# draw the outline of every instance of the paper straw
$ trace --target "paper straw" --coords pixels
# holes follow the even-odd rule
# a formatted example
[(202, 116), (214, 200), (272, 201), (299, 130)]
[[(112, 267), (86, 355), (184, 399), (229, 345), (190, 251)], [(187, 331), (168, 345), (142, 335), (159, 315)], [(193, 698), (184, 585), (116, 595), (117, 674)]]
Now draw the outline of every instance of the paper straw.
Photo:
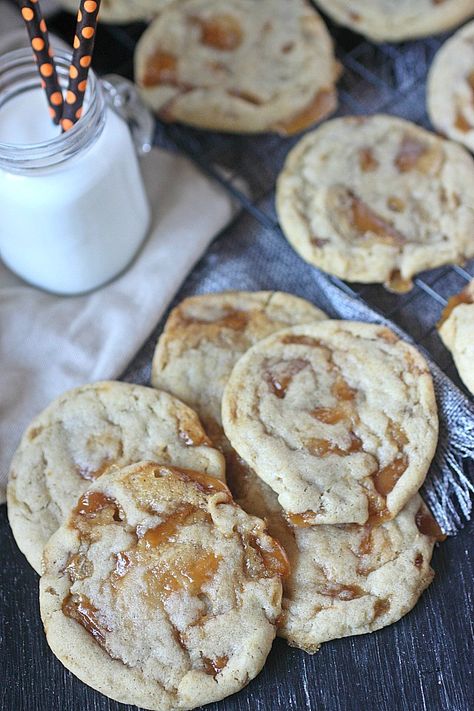
[(18, 0), (22, 16), (26, 25), (30, 39), (32, 49), (36, 59), (41, 79), (41, 85), (46, 94), (51, 117), (55, 124), (59, 124), (62, 115), (63, 105), (63, 97), (58, 79), (52, 51), (50, 47), (48, 33), (45, 20), (43, 18), (38, 0)]
[(69, 130), (80, 118), (87, 84), (88, 71), (91, 63), (97, 26), (97, 17), (100, 6), (100, 0), (81, 0), (77, 17), (76, 33), (73, 45), (73, 55), (69, 73), (68, 87), (62, 115), (61, 124), (63, 131)]

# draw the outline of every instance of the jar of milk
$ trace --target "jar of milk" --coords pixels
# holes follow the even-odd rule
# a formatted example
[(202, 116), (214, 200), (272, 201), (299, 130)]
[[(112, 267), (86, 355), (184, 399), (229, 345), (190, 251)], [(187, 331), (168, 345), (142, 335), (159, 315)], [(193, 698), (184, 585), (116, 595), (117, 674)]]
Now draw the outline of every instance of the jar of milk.
[[(90, 70), (82, 118), (65, 134), (51, 122), (45, 96), (39, 85), (37, 68), (29, 48), (15, 51), (3, 56), (0, 63), (0, 257), (11, 270), (32, 284), (57, 294), (78, 294), (97, 288), (121, 273), (135, 256), (147, 233), (150, 220), (150, 213), (137, 157), (137, 149), (126, 121), (112, 106), (112, 99), (120, 95), (120, 87), (111, 83), (103, 84)], [(66, 87), (70, 60), (69, 53), (58, 52), (55, 58), (61, 86)], [(151, 124), (151, 118), (137, 101), (126, 108), (127, 116), (135, 126), (143, 126), (143, 111)]]

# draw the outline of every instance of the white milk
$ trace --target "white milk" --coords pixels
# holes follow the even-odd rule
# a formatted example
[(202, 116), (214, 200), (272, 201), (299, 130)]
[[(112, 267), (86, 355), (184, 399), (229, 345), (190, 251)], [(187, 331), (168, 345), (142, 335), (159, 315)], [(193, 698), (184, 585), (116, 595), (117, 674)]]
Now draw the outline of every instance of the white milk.
[[(73, 156), (58, 164), (43, 164), (41, 168), (12, 170), (2, 162), (2, 143), (14, 144), (33, 157), (37, 149), (32, 144), (51, 140), (61, 135), (59, 130), (50, 120), (43, 92), (39, 89), (26, 91), (0, 105), (0, 254), (7, 266), (30, 283), (50, 291), (62, 294), (73, 294), (88, 291), (105, 283), (121, 272), (131, 261), (145, 237), (149, 224), (150, 214), (133, 142), (127, 124), (111, 109), (104, 105), (105, 124), (101, 133), (96, 125), (97, 136), (89, 147), (78, 147)], [(67, 146), (68, 134), (64, 134), (61, 144)]]
[(38, 89), (17, 95), (0, 108), (0, 143), (9, 143), (19, 145), (26, 145), (50, 140), (59, 136), (61, 132), (60, 128), (54, 125), (49, 116), (47, 100), (43, 90), (39, 86)]

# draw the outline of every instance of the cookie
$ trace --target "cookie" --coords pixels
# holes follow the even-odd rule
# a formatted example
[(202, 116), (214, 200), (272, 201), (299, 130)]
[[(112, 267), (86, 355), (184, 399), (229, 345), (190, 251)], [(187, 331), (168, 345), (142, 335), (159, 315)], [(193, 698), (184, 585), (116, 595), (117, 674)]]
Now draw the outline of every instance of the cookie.
[(443, 312), (438, 328), (439, 334), (445, 345), (451, 352), (459, 374), (467, 388), (474, 394), (474, 279), (460, 293), (451, 298)]
[(270, 534), (283, 545), (289, 558), (291, 574), (283, 581), (283, 610), (278, 635), (284, 637), (292, 645), (311, 653), (315, 652), (322, 643), (338, 638), (372, 632), (397, 621), (412, 609), (433, 577), (430, 561), (435, 541), (443, 539), (442, 532), (417, 493), (395, 518), (378, 526), (334, 525), (294, 526), (287, 519), (274, 491), (254, 474), (248, 474), (237, 481), (236, 499), (243, 509), (266, 520)]
[(341, 68), (334, 58), (332, 41), (320, 16), (306, 0), (183, 0), (164, 9), (139, 40), (135, 58), (135, 77), (145, 101), (165, 121), (178, 121), (209, 130), (255, 133), (271, 131), (286, 135), (299, 132), (334, 112), (337, 106), (335, 84)]
[(423, 483), (437, 443), (438, 421), (432, 380), (425, 360), (414, 348), (399, 339), (389, 329), (373, 324), (328, 320), (281, 331), (256, 344), (243, 355), (234, 368), (224, 392), (222, 412), (224, 430), (232, 446), (247, 464), (278, 494), (280, 504), (288, 513), (289, 519), (294, 525), (379, 522), (393, 518), (416, 492)]
[(187, 298), (172, 311), (157, 344), (153, 360), (151, 381), (153, 386), (164, 390), (179, 398), (197, 411), (207, 431), (211, 436), (220, 435), (222, 394), (233, 367), (241, 355), (252, 345), (271, 334), (288, 326), (325, 319), (325, 314), (307, 301), (287, 293), (270, 291), (252, 292), (237, 291), (199, 295)]
[(332, 120), (303, 138), (289, 154), (277, 185), (277, 210), (283, 231), (294, 248), (305, 260), (330, 273), (347, 280), (367, 283), (384, 282), (396, 292), (411, 289), (411, 278), (420, 271), (450, 263), (460, 263), (474, 255), (474, 210), (474, 160), (463, 148), (402, 119), (386, 115), (375, 115), (370, 117), (348, 117)]
[(266, 532), (264, 522), (243, 512), (234, 502), (225, 484), (214, 478), (188, 470), (145, 462), (107, 473), (83, 494), (70, 517), (51, 538), (44, 552), (44, 571), (40, 586), (40, 608), (49, 645), (61, 662), (84, 682), (119, 702), (157, 710), (189, 709), (218, 700), (238, 691), (260, 672), (271, 647), (281, 609), (282, 579), (288, 572), (288, 561), (282, 548)]
[(222, 479), (225, 475), (225, 464), (222, 456), (210, 443), (196, 414), (188, 407), (168, 394), (140, 386), (117, 382), (103, 382), (74, 389), (59, 397), (35, 418), (24, 434), (11, 466), (7, 495), (9, 520), (18, 545), (33, 567), (40, 573), (43, 546), (68, 514), (73, 504), (90, 483), (112, 466), (123, 466), (149, 457), (162, 463), (192, 468)]
[(450, 138), (463, 144), (474, 152), (474, 22), (471, 22), (460, 30), (440, 48), (431, 66), (428, 78), (427, 91), (427, 105), (431, 121), (437, 130)]
[(473, 0), (357, 0), (314, 0), (320, 9), (337, 22), (375, 41), (401, 41), (440, 33), (458, 25), (474, 14)]
[[(172, 2), (178, 2), (181, 0), (102, 0), (100, 9), (99, 20), (108, 23), (120, 24), (141, 21), (146, 21), (158, 14), (161, 10)], [(75, 0), (59, 0), (59, 4), (67, 10), (75, 14), (78, 12), (78, 2)]]

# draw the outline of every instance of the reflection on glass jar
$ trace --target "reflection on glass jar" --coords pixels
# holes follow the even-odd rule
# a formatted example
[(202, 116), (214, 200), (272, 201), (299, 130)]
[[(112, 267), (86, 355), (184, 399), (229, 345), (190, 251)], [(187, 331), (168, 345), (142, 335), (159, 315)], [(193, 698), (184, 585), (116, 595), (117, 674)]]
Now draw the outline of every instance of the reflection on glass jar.
[[(150, 213), (134, 144), (127, 124), (106, 102), (102, 85), (92, 71), (90, 71), (82, 118), (64, 135), (50, 120), (45, 97), (39, 85), (38, 71), (28, 48), (2, 56), (0, 75), (0, 256), (9, 268), (30, 283), (58, 294), (77, 294), (97, 288), (122, 272), (131, 261), (145, 238), (150, 223)], [(58, 73), (63, 88), (66, 84), (71, 55), (61, 52), (56, 55)]]

